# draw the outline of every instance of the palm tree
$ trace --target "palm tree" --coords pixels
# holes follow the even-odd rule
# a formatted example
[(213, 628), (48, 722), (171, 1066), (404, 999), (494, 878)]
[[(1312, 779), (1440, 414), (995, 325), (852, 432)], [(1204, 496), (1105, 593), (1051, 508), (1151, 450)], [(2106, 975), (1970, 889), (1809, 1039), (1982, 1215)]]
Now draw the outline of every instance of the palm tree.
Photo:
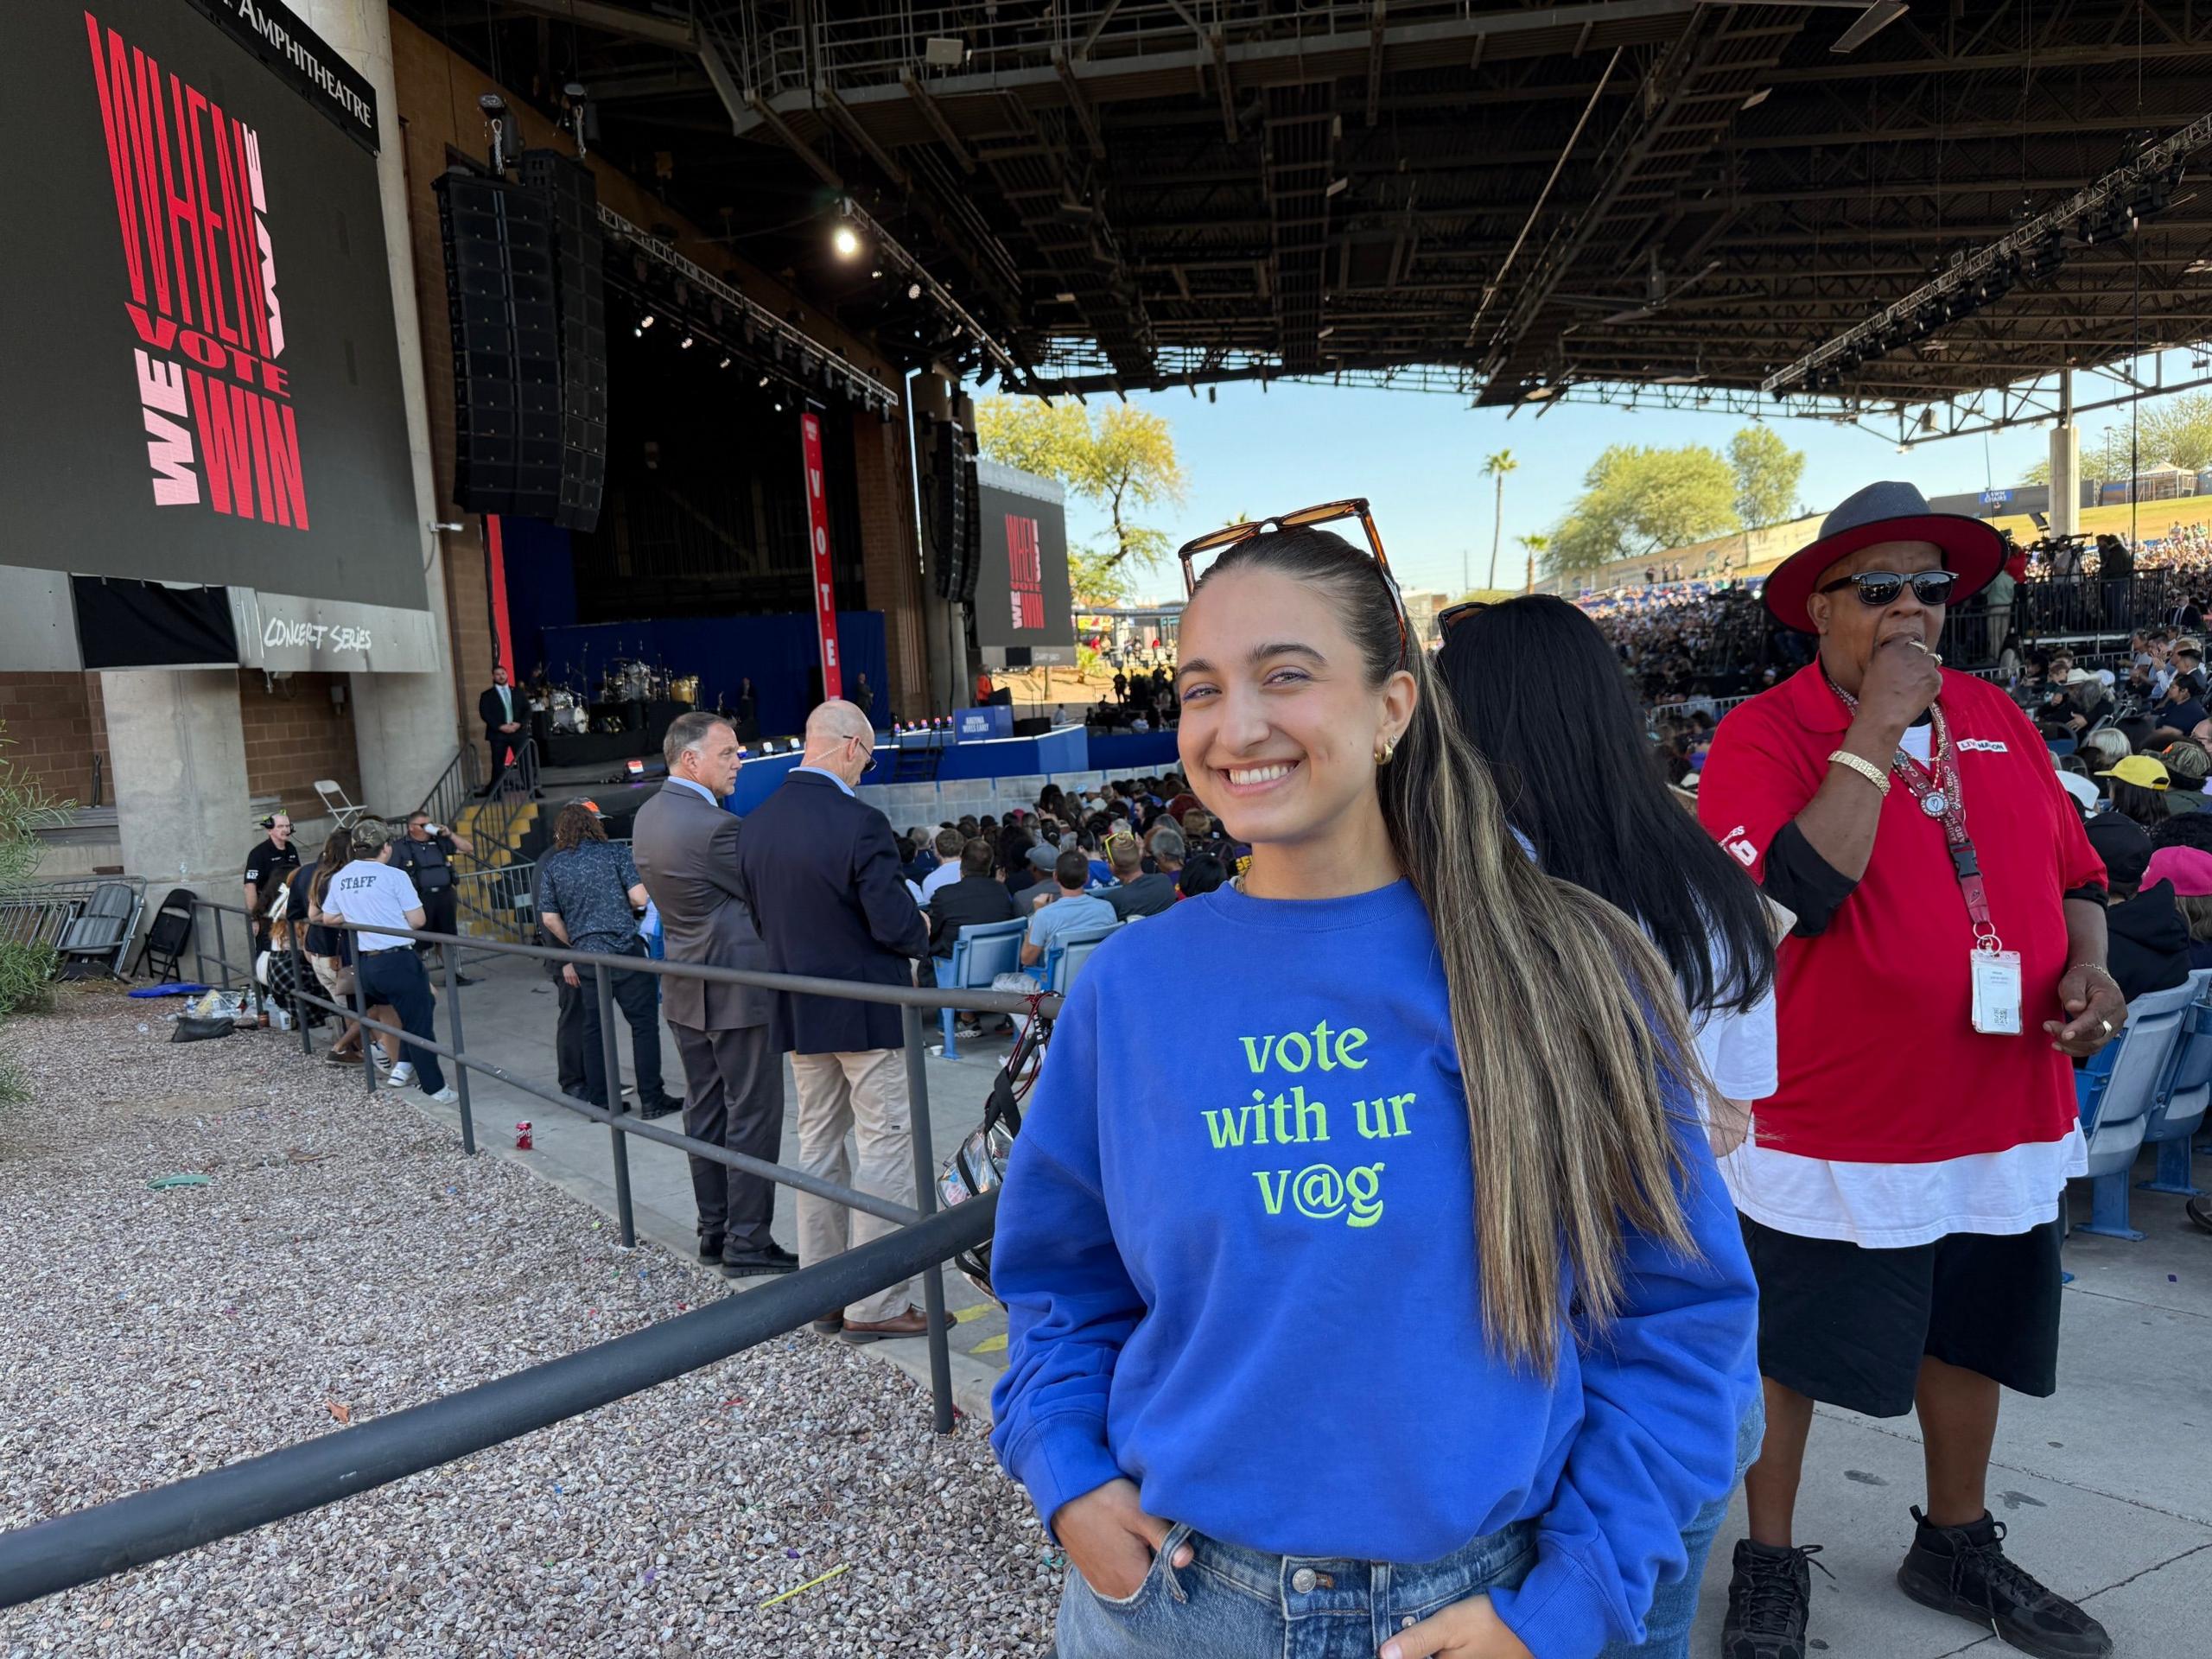
[(1549, 545), (1550, 538), (1547, 534), (1536, 532), (1521, 535), (1516, 538), (1525, 550), (1527, 556), (1527, 572), (1523, 593), (1532, 592), (1535, 568), (1538, 557)]
[(1516, 469), (1518, 464), (1508, 449), (1489, 455), (1483, 469), (1485, 475), (1492, 477), (1497, 484), (1494, 510), (1493, 545), (1488, 585), (1494, 588), (1496, 582), (1496, 568), (1502, 531), (1502, 498), (1504, 476)]

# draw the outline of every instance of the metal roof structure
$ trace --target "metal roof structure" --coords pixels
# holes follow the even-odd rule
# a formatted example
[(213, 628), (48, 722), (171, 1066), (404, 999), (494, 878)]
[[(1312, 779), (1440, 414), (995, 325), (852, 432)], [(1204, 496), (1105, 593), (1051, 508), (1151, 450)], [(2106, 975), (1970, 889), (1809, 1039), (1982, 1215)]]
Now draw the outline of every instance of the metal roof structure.
[[(685, 211), (763, 265), (794, 268), (907, 354), (1047, 396), (1295, 377), (1453, 392), (1484, 405), (1646, 400), (1895, 423), (1901, 442), (2054, 415), (2064, 396), (2055, 376), (2212, 337), (2212, 190), (2175, 165), (2131, 175), (2028, 251), (1982, 260), (1975, 277), (1777, 388), (1764, 383), (2197, 124), (2212, 111), (2212, 16), (2191, 0), (1599, 0), (1564, 5), (1416, 0), (696, 0), (689, 11), (587, 0), (398, 0), (463, 48), (586, 83), (603, 146), (648, 160)], [(839, 271), (826, 232), (844, 198), (959, 304), (958, 320), (894, 272)]]

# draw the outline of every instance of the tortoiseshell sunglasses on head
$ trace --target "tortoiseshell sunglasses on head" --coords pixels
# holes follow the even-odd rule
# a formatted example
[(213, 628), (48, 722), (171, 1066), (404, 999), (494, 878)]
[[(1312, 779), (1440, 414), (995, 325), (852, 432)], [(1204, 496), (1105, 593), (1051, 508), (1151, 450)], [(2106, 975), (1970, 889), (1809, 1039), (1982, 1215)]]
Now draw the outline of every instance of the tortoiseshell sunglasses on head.
[(1401, 635), (1398, 666), (1405, 667), (1411, 639), (1407, 615), (1366, 499), (1352, 498), (1318, 505), (1268, 518), (1245, 521), (1223, 527), (1187, 542), (1179, 550), (1187, 597), (1194, 595), (1200, 576), (1193, 562), (1205, 555), (1216, 554), (1267, 533), (1316, 526), (1347, 518), (1357, 518), (1365, 534), (1370, 551), (1391, 601)]

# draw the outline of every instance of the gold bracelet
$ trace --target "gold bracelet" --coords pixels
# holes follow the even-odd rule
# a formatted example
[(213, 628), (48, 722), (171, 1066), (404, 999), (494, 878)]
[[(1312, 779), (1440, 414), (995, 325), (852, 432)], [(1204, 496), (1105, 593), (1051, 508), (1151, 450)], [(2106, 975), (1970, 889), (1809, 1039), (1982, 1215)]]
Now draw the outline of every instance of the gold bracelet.
[(1841, 765), (1859, 775), (1873, 785), (1885, 798), (1891, 789), (1891, 780), (1883, 771), (1864, 758), (1843, 749), (1840, 749), (1830, 753), (1826, 759), (1832, 765)]

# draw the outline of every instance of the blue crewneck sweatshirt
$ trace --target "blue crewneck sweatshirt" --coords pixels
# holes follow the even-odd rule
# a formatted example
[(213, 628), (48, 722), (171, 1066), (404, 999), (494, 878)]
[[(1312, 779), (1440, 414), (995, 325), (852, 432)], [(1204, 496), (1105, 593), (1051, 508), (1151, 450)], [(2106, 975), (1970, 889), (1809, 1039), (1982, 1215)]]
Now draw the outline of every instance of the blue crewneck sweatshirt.
[[(1681, 1528), (1732, 1484), (1738, 1416), (1755, 1389), (1755, 1289), (1733, 1213), (1687, 1099), (1678, 1103), (1688, 1178), (1679, 1192), (1701, 1254), (1697, 1261), (1631, 1236), (1624, 1317), (1588, 1346), (1568, 1344), (1552, 1380), (1501, 1364), (1486, 1348), (1479, 1323), (1468, 1130), (1446, 993), (1427, 912), (1404, 882), (1347, 899), (1270, 902), (1224, 887), (1120, 931), (1094, 954), (1068, 998), (1008, 1166), (998, 1217), (992, 1273), (1009, 1311), (1009, 1367), (995, 1390), (994, 1447), (1049, 1522), (1061, 1504), (1123, 1474), (1139, 1483), (1147, 1511), (1247, 1548), (1286, 1554), (1423, 1563), (1522, 1518), (1537, 1523), (1538, 1560), (1520, 1587), (1492, 1595), (1498, 1612), (1540, 1659), (1588, 1659), (1611, 1637), (1637, 1641), (1656, 1580), (1682, 1572)], [(1514, 998), (1501, 987), (1497, 1040), (1515, 1040)]]

